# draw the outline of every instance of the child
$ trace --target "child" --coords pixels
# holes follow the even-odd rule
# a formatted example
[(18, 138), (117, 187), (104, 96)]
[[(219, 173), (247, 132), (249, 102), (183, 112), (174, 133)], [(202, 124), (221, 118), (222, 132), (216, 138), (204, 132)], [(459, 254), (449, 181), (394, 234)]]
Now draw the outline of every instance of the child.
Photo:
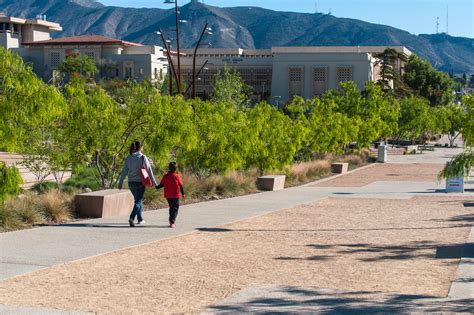
[(179, 201), (182, 194), (184, 200), (186, 197), (184, 192), (183, 183), (181, 177), (176, 173), (177, 167), (177, 162), (171, 162), (168, 167), (169, 171), (162, 179), (159, 185), (156, 186), (156, 190), (157, 189), (164, 187), (164, 196), (167, 200), (169, 205), (169, 228), (175, 228), (176, 226), (175, 222), (178, 214), (179, 206)]

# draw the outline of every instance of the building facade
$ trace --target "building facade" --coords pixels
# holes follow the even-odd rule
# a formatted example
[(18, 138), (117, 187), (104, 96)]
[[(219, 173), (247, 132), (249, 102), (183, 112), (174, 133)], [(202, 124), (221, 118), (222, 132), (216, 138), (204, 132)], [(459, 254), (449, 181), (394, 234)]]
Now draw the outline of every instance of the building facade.
[[(202, 97), (209, 97), (213, 91), (216, 75), (226, 67), (235, 69), (246, 83), (253, 88), (254, 93), (251, 97), (256, 101), (265, 100), (278, 104), (298, 95), (306, 99), (326, 93), (329, 89), (337, 89), (341, 82), (352, 81), (362, 90), (366, 82), (380, 80), (380, 67), (377, 56), (389, 47), (408, 56), (412, 53), (403, 46), (322, 46), (320, 47), (275, 47), (271, 49), (205, 48), (198, 49), (196, 57), (193, 50), (184, 50), (180, 52), (181, 79), (189, 88), (193, 83), (193, 64), (195, 59), (196, 93)], [(158, 46), (147, 46), (118, 39), (95, 35), (89, 35), (51, 39), (50, 32), (63, 30), (59, 24), (46, 21), (43, 16), (36, 19), (24, 19), (0, 15), (0, 42), (4, 47), (18, 52), (40, 77), (49, 82), (59, 76), (59, 66), (69, 55), (78, 54), (87, 55), (94, 59), (99, 69), (96, 79), (114, 78), (138, 80), (163, 81), (168, 73), (168, 61), (165, 50)], [(403, 62), (398, 59), (392, 66), (399, 72), (403, 72)], [(172, 57), (176, 66), (178, 54), (174, 53)]]
[[(196, 55), (196, 73), (200, 73), (197, 77), (196, 88), (197, 94), (205, 96), (212, 92), (215, 75), (226, 67), (233, 68), (237, 70), (245, 82), (253, 88), (255, 98), (269, 100), (273, 103), (287, 100), (296, 95), (302, 96), (305, 100), (325, 93), (331, 89), (337, 89), (340, 82), (352, 81), (362, 90), (366, 82), (380, 80), (380, 67), (375, 56), (388, 48), (393, 48), (399, 53), (410, 55), (410, 51), (402, 46), (372, 46), (330, 47), (323, 46), (319, 47), (274, 47), (268, 50), (225, 49), (199, 49)], [(193, 50), (185, 50), (186, 56), (181, 57), (181, 73), (183, 81), (191, 85), (193, 69)], [(395, 60), (394, 68), (401, 73), (403, 69), (402, 60)]]
[(162, 81), (166, 74), (168, 65), (168, 61), (162, 48), (158, 46), (146, 46), (139, 44), (97, 35), (89, 35), (51, 39), (51, 32), (63, 30), (59, 24), (47, 21), (44, 16), (33, 19), (24, 19), (0, 15), (0, 42), (3, 47), (17, 52), (28, 64), (32, 65), (34, 72), (46, 82), (59, 78), (59, 66), (67, 57), (76, 54), (86, 55), (93, 58), (100, 72), (95, 74), (97, 79), (108, 78), (115, 78), (139, 80)]

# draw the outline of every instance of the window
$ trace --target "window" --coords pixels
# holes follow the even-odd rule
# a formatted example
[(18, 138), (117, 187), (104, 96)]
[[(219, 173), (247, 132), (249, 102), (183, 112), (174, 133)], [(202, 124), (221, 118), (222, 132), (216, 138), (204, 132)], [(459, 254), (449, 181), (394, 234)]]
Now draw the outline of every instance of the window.
[(51, 52), (50, 57), (50, 63), (51, 67), (57, 67), (59, 66), (61, 61), (60, 58), (60, 53), (58, 52)]
[(353, 79), (352, 67), (338, 67), (336, 71), (336, 73), (337, 83), (342, 82), (352, 81)]
[(154, 79), (158, 79), (158, 69), (156, 68), (154, 68), (154, 73), (153, 71), (154, 75)]
[(125, 74), (125, 78), (128, 79), (132, 78), (133, 70), (133, 68), (129, 66), (126, 66), (124, 69)]
[(86, 52), (85, 55), (93, 59), (94, 59), (94, 52)]
[(323, 67), (318, 67), (313, 69), (313, 91), (314, 95), (321, 95), (325, 93), (327, 89), (327, 68)]
[(289, 91), (290, 97), (296, 95), (300, 95), (300, 97), (303, 93), (303, 68), (299, 67), (290, 67), (289, 70)]

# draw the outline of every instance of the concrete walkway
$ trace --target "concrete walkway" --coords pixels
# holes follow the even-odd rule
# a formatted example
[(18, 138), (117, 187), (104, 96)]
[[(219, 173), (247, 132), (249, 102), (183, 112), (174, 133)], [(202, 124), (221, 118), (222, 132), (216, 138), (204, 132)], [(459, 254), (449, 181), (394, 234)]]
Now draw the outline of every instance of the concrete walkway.
[[(0, 280), (6, 279), (48, 267), (152, 242), (193, 232), (200, 228), (210, 228), (247, 218), (314, 201), (331, 196), (346, 198), (399, 198), (406, 199), (416, 195), (426, 196), (443, 194), (444, 183), (418, 182), (376, 182), (363, 187), (315, 187), (311, 184), (292, 188), (276, 192), (268, 192), (228, 199), (183, 206), (180, 211), (177, 229), (167, 228), (167, 209), (145, 212), (145, 218), (147, 225), (128, 228), (127, 217), (87, 220), (64, 225), (43, 227), (0, 234)], [(473, 298), (474, 268), (472, 256), (464, 259), (459, 270), (459, 279), (470, 279), (453, 283), (459, 287), (452, 287), (452, 296), (458, 298)], [(390, 156), (390, 163), (444, 163), (460, 151), (453, 149), (437, 149), (433, 152), (410, 156)], [(468, 184), (466, 193), (458, 196), (467, 197), (474, 197), (474, 185)], [(470, 241), (474, 242), (472, 232)]]

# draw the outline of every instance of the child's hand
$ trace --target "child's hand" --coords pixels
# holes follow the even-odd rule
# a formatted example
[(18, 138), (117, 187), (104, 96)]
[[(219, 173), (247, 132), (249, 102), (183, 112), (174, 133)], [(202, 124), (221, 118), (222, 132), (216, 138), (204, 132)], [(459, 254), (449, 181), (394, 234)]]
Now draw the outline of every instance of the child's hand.
[(182, 199), (185, 200), (186, 198), (186, 194), (183, 194)]

